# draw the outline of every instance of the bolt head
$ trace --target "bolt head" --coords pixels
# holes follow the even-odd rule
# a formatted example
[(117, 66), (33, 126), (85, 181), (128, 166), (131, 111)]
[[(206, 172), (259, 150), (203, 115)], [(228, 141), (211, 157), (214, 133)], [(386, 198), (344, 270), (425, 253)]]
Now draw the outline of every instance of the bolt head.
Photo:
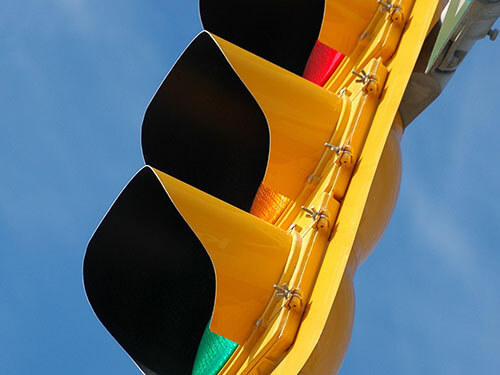
[(493, 41), (498, 37), (499, 31), (499, 30), (495, 28), (488, 31), (487, 35), (488, 35), (490, 40)]

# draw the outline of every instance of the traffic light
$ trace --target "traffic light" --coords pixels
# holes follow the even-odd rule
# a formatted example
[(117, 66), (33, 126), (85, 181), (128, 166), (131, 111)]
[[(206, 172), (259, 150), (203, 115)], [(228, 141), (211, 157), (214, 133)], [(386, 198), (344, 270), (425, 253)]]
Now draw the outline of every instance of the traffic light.
[(388, 223), (397, 198), (401, 173), (400, 141), (404, 124), (397, 111), (426, 38), (445, 2), (437, 0), (364, 1), (358, 0), (235, 2), (202, 0), (199, 7), (205, 29), (193, 40), (162, 83), (146, 111), (142, 131), (142, 147), (146, 165), (131, 180), (109, 210), (90, 241), (84, 263), (84, 278), (87, 295), (98, 318), (146, 374), (306, 374), (325, 375), (338, 371), (348, 346), (353, 323), (354, 297), (352, 281), (356, 269), (371, 252)]
[(199, 0), (199, 6), (201, 20), (204, 28), (224, 39), (233, 43), (248, 51), (296, 74), (302, 75), (311, 52), (320, 32), (325, 8), (326, 0), (296, 0), (292, 1), (278, 0), (271, 1), (259, 0), (254, 1), (244, 0), (237, 1), (225, 0)]

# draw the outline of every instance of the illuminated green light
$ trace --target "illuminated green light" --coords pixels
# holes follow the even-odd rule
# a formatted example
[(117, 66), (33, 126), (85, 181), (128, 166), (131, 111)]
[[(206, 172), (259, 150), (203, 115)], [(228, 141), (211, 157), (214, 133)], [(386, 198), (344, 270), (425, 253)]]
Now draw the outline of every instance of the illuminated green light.
[(216, 375), (222, 368), (237, 348), (238, 344), (231, 341), (210, 331), (209, 329), (210, 321), (205, 330), (199, 346), (193, 368), (192, 375)]

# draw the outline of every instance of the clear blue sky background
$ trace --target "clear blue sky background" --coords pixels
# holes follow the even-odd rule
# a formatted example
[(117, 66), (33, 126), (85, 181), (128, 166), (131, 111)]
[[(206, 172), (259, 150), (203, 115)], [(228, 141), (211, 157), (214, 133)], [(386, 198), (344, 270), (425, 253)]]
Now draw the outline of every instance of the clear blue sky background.
[[(139, 1), (55, 0), (3, 0), (0, 16), (0, 374), (66, 374), (139, 374), (138, 370), (95, 318), (85, 298), (81, 276), (82, 260), (87, 241), (115, 197), (143, 163), (140, 148), (140, 127), (145, 108), (165, 74), (200, 28), (196, 0)], [(500, 44), (485, 40), (478, 43), (440, 99), (408, 128), (402, 143), (404, 168), (400, 199), (391, 224), (375, 252), (359, 270), (356, 278), (357, 306), (354, 333), (341, 374), (500, 374), (500, 254), (499, 250), (500, 234), (500, 128), (499, 77)]]

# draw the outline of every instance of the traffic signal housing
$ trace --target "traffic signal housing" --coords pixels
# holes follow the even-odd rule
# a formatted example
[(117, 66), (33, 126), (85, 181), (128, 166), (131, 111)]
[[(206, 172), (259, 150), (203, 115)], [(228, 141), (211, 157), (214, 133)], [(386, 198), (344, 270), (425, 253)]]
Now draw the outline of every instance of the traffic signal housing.
[[(142, 145), (146, 166), (137, 173), (113, 204), (90, 241), (84, 263), (84, 278), (87, 295), (98, 318), (146, 374), (331, 374), (339, 369), (351, 335), (354, 306), (352, 279), (358, 266), (369, 255), (387, 225), (397, 198), (401, 169), (399, 145), (403, 128), (397, 110), (421, 48), (434, 20), (439, 0), (402, 0), (395, 2), (333, 1), (320, 2), (262, 3), (262, 32), (251, 34), (250, 14), (237, 13), (231, 1), (215, 7), (215, 2), (204, 0), (200, 3), (203, 23), (208, 28), (197, 36), (172, 68), (150, 103), (143, 122)], [(299, 76), (311, 66), (315, 48), (324, 48), (340, 60), (322, 72), (321, 86)], [(199, 344), (212, 334), (227, 342), (223, 353), (209, 353), (211, 348)], [(200, 361), (221, 354), (221, 358), (204, 368)], [(287, 41), (288, 29), (276, 25), (300, 25)], [(286, 52), (297, 42), (297, 55)]]

